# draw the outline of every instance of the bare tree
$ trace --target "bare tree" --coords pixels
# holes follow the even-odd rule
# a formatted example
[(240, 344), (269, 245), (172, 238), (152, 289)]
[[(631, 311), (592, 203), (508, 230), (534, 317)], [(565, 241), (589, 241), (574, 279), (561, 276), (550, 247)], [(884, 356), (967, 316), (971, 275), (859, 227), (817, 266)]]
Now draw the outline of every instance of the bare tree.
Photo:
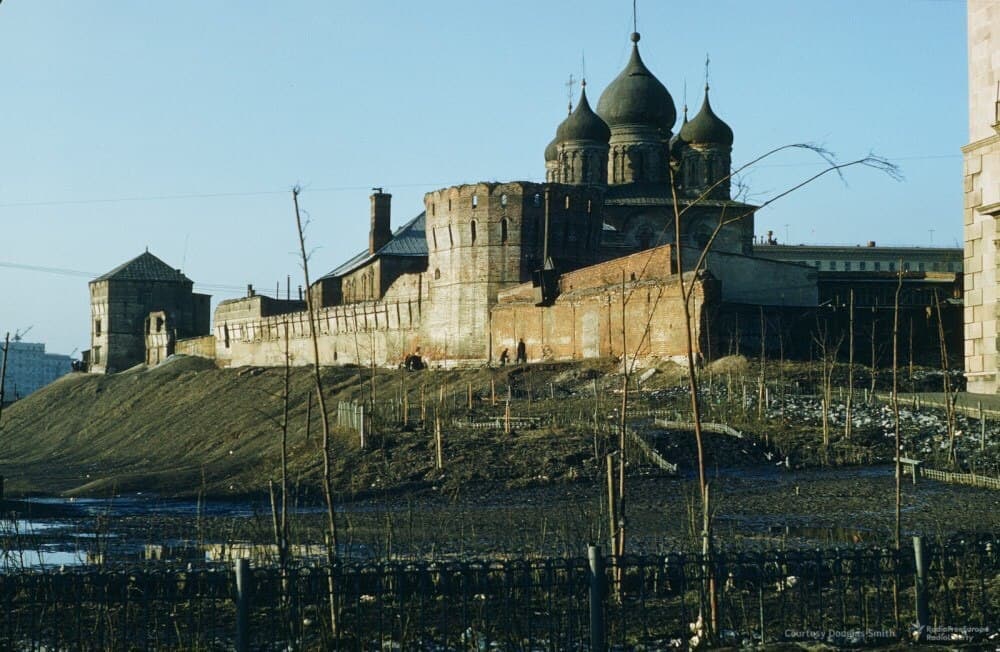
[(318, 310), (315, 304), (315, 296), (311, 289), (308, 265), (309, 257), (305, 243), (305, 231), (300, 213), (298, 199), (301, 189), (295, 185), (292, 192), (301, 261), (306, 291), (306, 300), (313, 354), (313, 374), (323, 433), (321, 446), (323, 462), (322, 486), (327, 508), (327, 561), (329, 565), (328, 583), (331, 629), (335, 635), (338, 623), (333, 574), (333, 565), (336, 559), (338, 541), (334, 499), (332, 488), (331, 430), (323, 385), (320, 363), (317, 317)]
[[(857, 166), (872, 168), (899, 179), (898, 169), (886, 159), (871, 155), (847, 162), (838, 162), (830, 152), (814, 144), (798, 143), (775, 148), (757, 157), (721, 178), (681, 209), (673, 169), (669, 168), (673, 215), (674, 239), (679, 292), (684, 320), (688, 383), (697, 452), (699, 493), (701, 498), (703, 519), (702, 546), (707, 565), (711, 548), (711, 529), (708, 486), (705, 475), (704, 451), (694, 337), (690, 302), (696, 287), (699, 274), (704, 268), (709, 253), (716, 239), (727, 225), (734, 224), (818, 179), (831, 173), (841, 176), (844, 169)], [(809, 151), (820, 157), (827, 164), (823, 169), (777, 193), (756, 207), (743, 210), (738, 207), (733, 215), (724, 207), (718, 221), (693, 266), (690, 281), (685, 281), (684, 270), (681, 222), (684, 215), (690, 208), (706, 200), (715, 189), (742, 172), (779, 153), (792, 150)], [(711, 610), (708, 634), (711, 639), (714, 635), (715, 592), (713, 579), (709, 578), (708, 589)]]
[(822, 441), (825, 459), (830, 443), (830, 414), (832, 407), (832, 397), (833, 375), (839, 350), (844, 338), (843, 334), (834, 340), (830, 334), (828, 325), (817, 315), (817, 328), (813, 336), (813, 340), (820, 358), (821, 368), (822, 418)]
[(854, 344), (855, 322), (855, 302), (854, 291), (852, 287), (849, 293), (849, 324), (848, 337), (849, 341), (848, 346), (848, 383), (845, 416), (845, 439), (851, 439), (853, 424), (854, 369), (854, 358), (855, 348)]
[(901, 542), (901, 439), (898, 393), (898, 346), (900, 295), (902, 290), (903, 268), (902, 262), (900, 260), (897, 273), (897, 285), (894, 297), (893, 339), (892, 374), (893, 381), (892, 394), (892, 406), (894, 418), (894, 440), (895, 478), (896, 482), (895, 489), (895, 525), (894, 532), (895, 546), (899, 550)]
[(948, 459), (949, 464), (954, 465), (956, 461), (955, 441), (956, 433), (954, 401), (950, 380), (950, 367), (939, 295), (935, 288), (934, 297), (938, 326), (938, 332), (942, 374), (943, 389), (945, 397), (947, 431), (949, 444)]

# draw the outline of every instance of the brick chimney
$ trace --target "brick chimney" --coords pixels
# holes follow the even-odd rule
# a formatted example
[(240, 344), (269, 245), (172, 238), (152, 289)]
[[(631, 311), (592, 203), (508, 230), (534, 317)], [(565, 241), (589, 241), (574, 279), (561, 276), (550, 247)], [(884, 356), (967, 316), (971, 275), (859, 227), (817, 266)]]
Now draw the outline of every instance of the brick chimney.
[(373, 254), (391, 240), (392, 235), (390, 223), (391, 194), (383, 193), (382, 188), (374, 188), (371, 197), (371, 224), (369, 246), (369, 253)]

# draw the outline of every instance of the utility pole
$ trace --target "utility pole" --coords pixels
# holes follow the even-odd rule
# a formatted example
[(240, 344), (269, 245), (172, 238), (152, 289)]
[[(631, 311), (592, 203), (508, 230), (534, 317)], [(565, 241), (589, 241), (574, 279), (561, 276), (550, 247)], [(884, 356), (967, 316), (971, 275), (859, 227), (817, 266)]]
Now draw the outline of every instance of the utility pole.
[(5, 336), (3, 351), (3, 358), (2, 365), (0, 365), (0, 425), (2, 425), (2, 411), (5, 398), (4, 393), (4, 389), (9, 347), (10, 335), (9, 330)]

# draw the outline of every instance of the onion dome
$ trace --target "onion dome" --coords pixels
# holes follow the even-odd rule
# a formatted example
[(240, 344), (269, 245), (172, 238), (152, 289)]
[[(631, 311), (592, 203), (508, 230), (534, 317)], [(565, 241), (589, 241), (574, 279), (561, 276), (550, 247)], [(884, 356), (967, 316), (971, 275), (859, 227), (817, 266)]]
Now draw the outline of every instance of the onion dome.
[(544, 151), (544, 156), (546, 163), (551, 162), (557, 160), (558, 156), (558, 148), (559, 140), (558, 136), (547, 145)]
[(679, 133), (681, 139), (688, 143), (703, 144), (717, 144), (732, 147), (734, 136), (732, 129), (713, 112), (710, 104), (707, 85), (706, 84), (704, 103), (696, 116), (684, 124)]
[(681, 134), (688, 122), (687, 111), (687, 105), (685, 104), (683, 108), (683, 117), (681, 129), (677, 133), (673, 134), (669, 140), (668, 145), (669, 151), (672, 153), (676, 153), (676, 151), (686, 143), (682, 138)]
[(638, 49), (639, 33), (632, 33), (633, 48), (630, 60), (624, 69), (606, 88), (599, 99), (597, 112), (610, 127), (622, 125), (649, 125), (667, 132), (671, 131), (676, 121), (676, 109), (672, 98), (666, 88), (648, 69), (641, 60)]
[(560, 143), (572, 140), (592, 140), (607, 143), (610, 138), (610, 130), (608, 126), (591, 108), (588, 101), (584, 84), (580, 99), (576, 108), (557, 129), (556, 141)]

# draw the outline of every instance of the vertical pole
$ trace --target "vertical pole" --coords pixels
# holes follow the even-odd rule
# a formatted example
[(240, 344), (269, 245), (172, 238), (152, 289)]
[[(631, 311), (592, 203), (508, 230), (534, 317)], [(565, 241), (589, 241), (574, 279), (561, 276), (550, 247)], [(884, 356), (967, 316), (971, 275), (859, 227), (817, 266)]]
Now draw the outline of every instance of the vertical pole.
[(496, 405), (496, 396), (495, 379), (491, 379), (491, 405), (495, 407)]
[(472, 385), (470, 381), (467, 385), (467, 407), (471, 412), (473, 405), (473, 400)]
[(913, 541), (915, 560), (915, 593), (918, 642), (925, 640), (926, 630), (929, 619), (926, 586), (926, 563), (923, 552), (922, 537), (914, 536)]
[(606, 594), (605, 587), (606, 583), (605, 566), (600, 546), (594, 545), (588, 545), (588, 554), (590, 581), (589, 597), (590, 601), (590, 616), (591, 652), (606, 652), (606, 647), (604, 612), (604, 601)]
[(982, 453), (985, 449), (985, 440), (986, 432), (985, 415), (983, 407), (981, 401), (978, 401), (978, 407), (980, 423), (980, 450)]
[(6, 372), (9, 347), (10, 333), (6, 332), (3, 350), (3, 358), (2, 365), (0, 365), (0, 417), (2, 417), (2, 411), (5, 398), (4, 393), (4, 388)]
[(236, 618), (237, 622), (236, 643), (236, 652), (246, 652), (250, 649), (249, 632), (249, 617), (250, 583), (249, 561), (245, 559), (238, 559), (235, 566), (236, 584)]
[(358, 422), (360, 443), (360, 447), (363, 451), (366, 446), (366, 432), (365, 405), (363, 404), (355, 406), (359, 417)]
[(441, 426), (440, 416), (435, 412), (435, 426), (434, 431), (435, 435), (436, 465), (436, 469), (443, 469), (442, 443)]

